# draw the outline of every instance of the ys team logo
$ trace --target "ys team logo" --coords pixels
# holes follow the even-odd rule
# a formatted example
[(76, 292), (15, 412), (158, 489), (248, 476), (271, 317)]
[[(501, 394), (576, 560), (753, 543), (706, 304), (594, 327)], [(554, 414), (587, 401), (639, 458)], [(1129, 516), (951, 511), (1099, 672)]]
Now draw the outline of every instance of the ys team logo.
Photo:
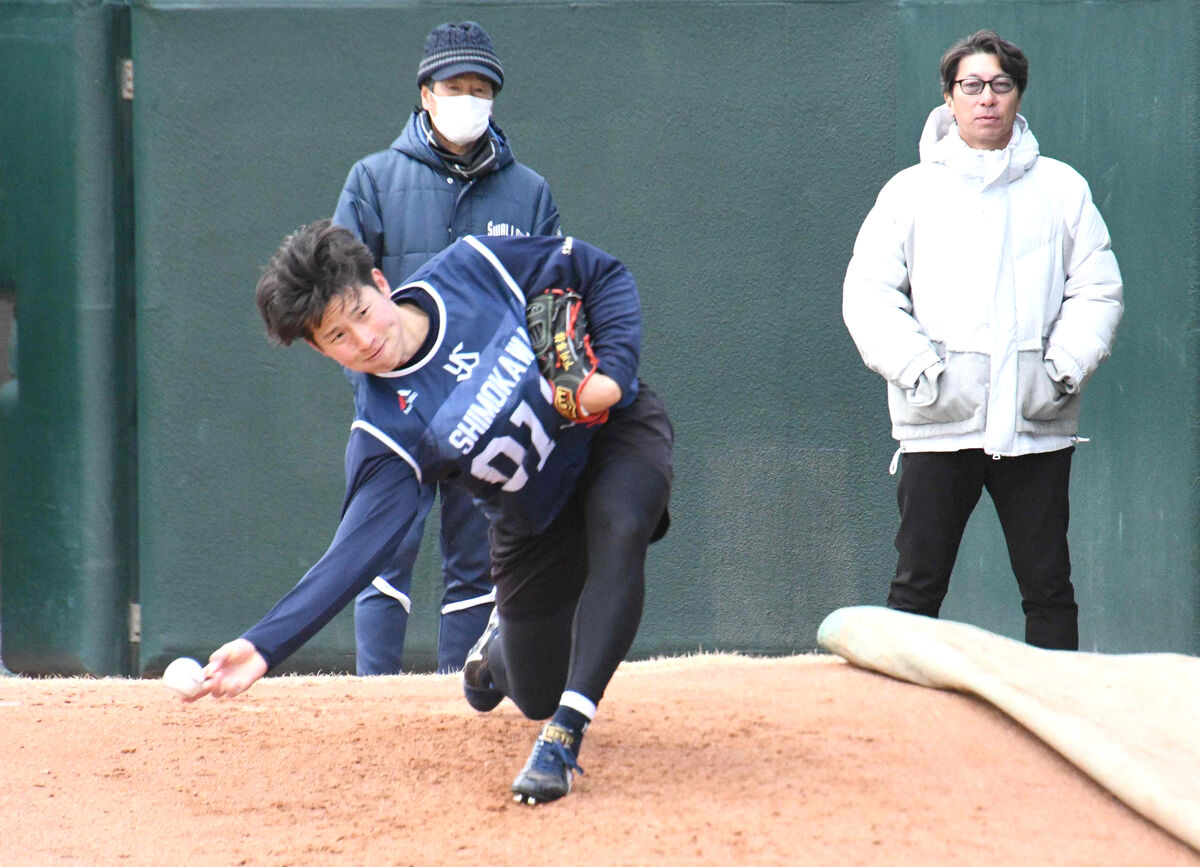
[(461, 382), (469, 378), (479, 362), (479, 352), (463, 352), (463, 343), (459, 342), (455, 348), (449, 353), (449, 362), (443, 365), (443, 369), (448, 373), (456, 376), (456, 381)]

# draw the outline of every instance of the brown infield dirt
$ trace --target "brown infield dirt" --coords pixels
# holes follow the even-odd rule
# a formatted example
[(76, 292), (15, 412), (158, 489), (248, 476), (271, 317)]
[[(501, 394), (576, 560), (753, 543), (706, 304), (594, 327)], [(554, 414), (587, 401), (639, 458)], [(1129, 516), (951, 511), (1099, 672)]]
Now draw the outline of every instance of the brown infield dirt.
[(507, 702), (486, 716), (468, 709), (455, 676), (267, 678), (240, 698), (184, 705), (155, 680), (0, 678), (0, 864), (243, 865), (376, 864), (556, 865), (560, 864), (1025, 865), (1200, 865), (1200, 854), (1131, 811), (1009, 718), (978, 699), (903, 683), (821, 655), (769, 659), (716, 655), (623, 664), (617, 674), (579, 756), (586, 773), (565, 800), (532, 808), (511, 802), (508, 789), (540, 729)]

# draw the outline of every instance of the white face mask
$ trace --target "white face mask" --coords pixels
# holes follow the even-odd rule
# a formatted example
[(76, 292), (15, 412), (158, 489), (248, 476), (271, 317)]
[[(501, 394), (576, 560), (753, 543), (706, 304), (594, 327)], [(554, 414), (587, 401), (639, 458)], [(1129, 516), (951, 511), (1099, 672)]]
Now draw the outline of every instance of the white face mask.
[(445, 139), (457, 145), (465, 146), (479, 139), (487, 129), (493, 103), (492, 99), (484, 99), (469, 95), (447, 96), (436, 96), (430, 92), (436, 107), (436, 118), (431, 114), (435, 128)]

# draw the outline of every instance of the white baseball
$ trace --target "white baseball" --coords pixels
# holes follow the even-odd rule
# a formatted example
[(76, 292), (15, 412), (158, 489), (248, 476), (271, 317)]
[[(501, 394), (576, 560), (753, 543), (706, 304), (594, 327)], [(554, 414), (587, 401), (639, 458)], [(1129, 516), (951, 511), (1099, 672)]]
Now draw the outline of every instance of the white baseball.
[(168, 665), (162, 676), (165, 685), (184, 698), (191, 698), (201, 689), (204, 679), (202, 666), (194, 659), (183, 657), (175, 660)]

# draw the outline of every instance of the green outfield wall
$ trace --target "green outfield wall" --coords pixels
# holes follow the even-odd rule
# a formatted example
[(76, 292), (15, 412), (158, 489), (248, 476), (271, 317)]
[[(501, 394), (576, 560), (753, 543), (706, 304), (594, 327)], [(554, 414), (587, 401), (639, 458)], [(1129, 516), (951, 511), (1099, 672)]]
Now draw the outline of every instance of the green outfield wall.
[[(840, 320), (840, 285), (858, 227), (885, 180), (916, 159), (917, 134), (939, 95), (937, 60), (950, 42), (986, 25), (1023, 46), (1033, 67), (1023, 109), (1045, 153), (1070, 163), (1090, 181), (1126, 278), (1127, 309), (1113, 357), (1088, 386), (1072, 485), (1071, 543), (1085, 649), (1200, 653), (1200, 244), (1197, 165), (1198, 4), (1187, 0), (960, 2), (426, 2), (0, 3), (3, 46), (32, 44), (43, 15), (95, 48), (58, 58), (45, 80), (19, 86), (6, 68), (2, 109), (23, 119), (19, 130), (4, 124), (0, 280), (15, 284), (20, 355), (19, 398), (3, 418), (3, 660), (13, 670), (154, 673), (176, 654), (205, 654), (252, 624), (323, 552), (339, 519), (351, 394), (340, 371), (306, 347), (271, 348), (253, 306), (253, 283), (281, 238), (298, 225), (331, 214), (350, 164), (394, 140), (416, 99), (415, 72), (426, 32), (442, 21), (476, 19), (491, 33), (507, 75), (495, 112), (518, 157), (549, 179), (568, 233), (596, 243), (627, 261), (640, 283), (646, 320), (643, 376), (668, 399), (678, 438), (672, 533), (650, 553), (645, 619), (633, 652), (640, 656), (711, 648), (781, 654), (814, 649), (817, 624), (836, 606), (883, 603), (894, 563), (895, 485), (883, 382), (864, 368)], [(944, 614), (1016, 637), (1024, 634), (1020, 603), (993, 508), (985, 497), (967, 531)], [(100, 382), (78, 383), (92, 366), (67, 358), (93, 337), (77, 316), (38, 308), (61, 285), (81, 298), (71, 309), (92, 311), (96, 287), (130, 306), (133, 324), (113, 333)], [(433, 519), (418, 567), (406, 660), (417, 670), (433, 664), (439, 579)], [(287, 663), (290, 670), (353, 670), (353, 628), (346, 612)], [(65, 389), (121, 407), (125, 388), (136, 396), (136, 424), (117, 415), (98, 428), (85, 408), (56, 402)], [(125, 171), (122, 105), (110, 93), (124, 39), (134, 68)], [(64, 442), (115, 479), (97, 487), (81, 460), (48, 460)], [(96, 534), (128, 556), (90, 557), (78, 544)], [(16, 225), (19, 213), (40, 214), (59, 235)], [(108, 652), (78, 653), (79, 635), (97, 635)], [(130, 645), (124, 603), (140, 613), (140, 633)], [(131, 208), (119, 204), (126, 170), (131, 178)], [(92, 118), (116, 125), (97, 138)], [(80, 589), (103, 601), (79, 606)], [(28, 130), (51, 130), (37, 147)], [(35, 255), (13, 254), (15, 238)]]
[(3, 582), (0, 588), (4, 664), (14, 671), (72, 674), (123, 672), (137, 667), (135, 649), (129, 641), (131, 600), (136, 599), (136, 561), (133, 549), (135, 449), (133, 402), (133, 295), (127, 126), (130, 112), (116, 88), (119, 54), (128, 53), (129, 9), (117, 5), (75, 2), (18, 3), (0, 2), (0, 243), (0, 284), (17, 311), (20, 336), (13, 365), (19, 377), (0, 388), (0, 551), (3, 555)]

